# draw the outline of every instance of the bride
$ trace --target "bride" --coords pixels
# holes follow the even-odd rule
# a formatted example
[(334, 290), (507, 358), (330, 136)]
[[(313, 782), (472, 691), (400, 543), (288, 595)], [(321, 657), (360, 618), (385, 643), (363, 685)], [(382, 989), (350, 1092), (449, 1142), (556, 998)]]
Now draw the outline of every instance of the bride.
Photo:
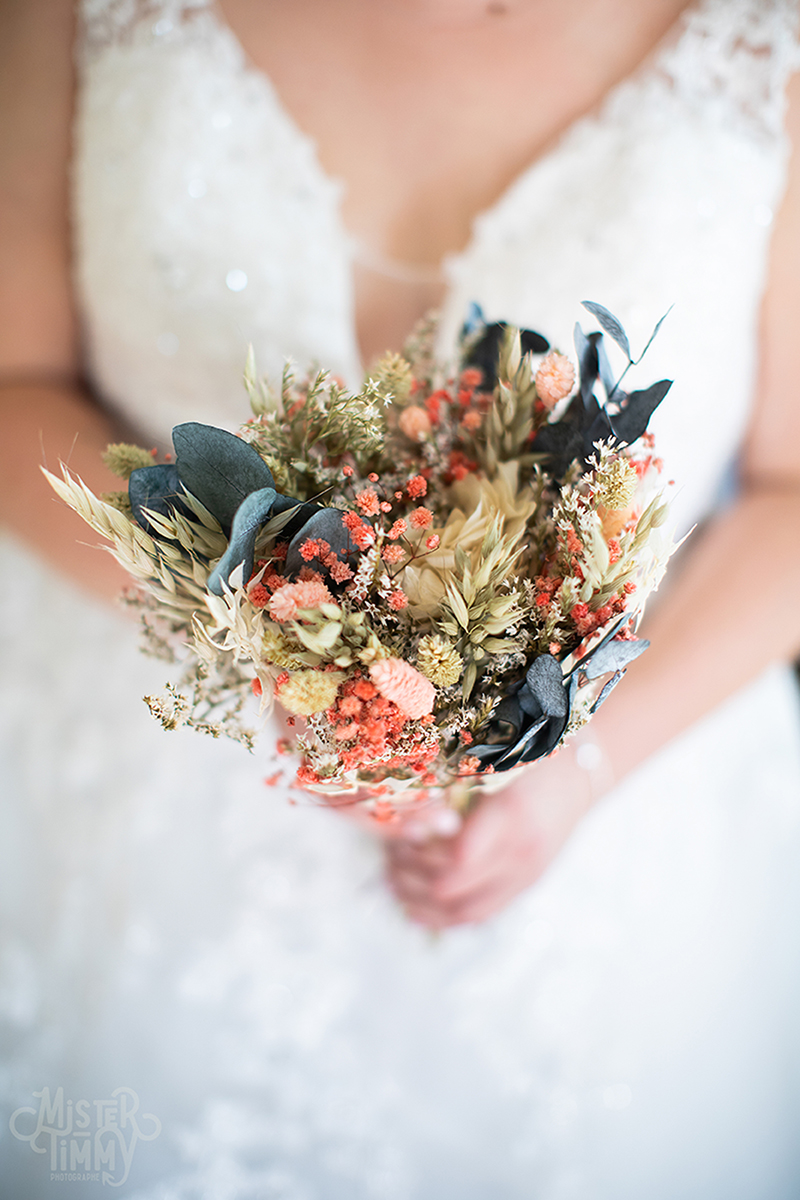
[[(800, 176), (787, 139), (800, 137), (795, 3), (784, 0), (321, 0), (83, 0), (74, 74), (68, 48), (76, 34), (72, 4), (10, 1), (0, 15), (7, 121), (0, 136), (2, 441), (3, 617), (4, 942), (2, 947), (3, 1101), (9, 1115), (45, 1087), (96, 1101), (125, 1085), (161, 1120), (161, 1137), (138, 1150), (123, 1187), (139, 1197), (673, 1197), (791, 1197), (800, 1183), (791, 1113), (798, 1093), (800, 714), (789, 661), (800, 647), (800, 430), (796, 403)], [(640, 347), (658, 316), (676, 305), (644, 364), (648, 376), (677, 379), (655, 428), (676, 488), (679, 531), (700, 523), (645, 629), (653, 644), (591, 726), (591, 740), (561, 753), (471, 815), (456, 837), (388, 843), (384, 871), (378, 840), (337, 817), (263, 790), (275, 769), (232, 748), (151, 729), (138, 696), (157, 687), (161, 668), (137, 657), (135, 632), (101, 602), (124, 583), (111, 559), (80, 543), (75, 517), (50, 499), (36, 469), (61, 457), (96, 490), (106, 489), (98, 452), (123, 431), (167, 449), (170, 427), (186, 418), (236, 426), (244, 415), (239, 376), (249, 341), (263, 370), (316, 359), (350, 380), (435, 306), (444, 354), (472, 300), (490, 316), (539, 329), (566, 351), (584, 297), (616, 311)], [(24, 1139), (6, 1140), (4, 1171), (17, 1196), (43, 1196), (60, 1185)]]

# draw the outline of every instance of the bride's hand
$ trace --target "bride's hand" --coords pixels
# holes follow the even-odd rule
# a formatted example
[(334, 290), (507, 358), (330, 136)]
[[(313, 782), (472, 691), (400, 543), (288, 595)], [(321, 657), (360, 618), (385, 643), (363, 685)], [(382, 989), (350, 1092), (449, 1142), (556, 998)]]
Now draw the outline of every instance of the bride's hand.
[(592, 802), (592, 788), (586, 771), (577, 766), (574, 750), (569, 746), (552, 758), (534, 765), (505, 790), (485, 797), (467, 816), (462, 829), (454, 837), (433, 837), (421, 842), (400, 838), (386, 843), (388, 881), (409, 917), (435, 929), (484, 920), (503, 908), (520, 892), (536, 881), (547, 868)]

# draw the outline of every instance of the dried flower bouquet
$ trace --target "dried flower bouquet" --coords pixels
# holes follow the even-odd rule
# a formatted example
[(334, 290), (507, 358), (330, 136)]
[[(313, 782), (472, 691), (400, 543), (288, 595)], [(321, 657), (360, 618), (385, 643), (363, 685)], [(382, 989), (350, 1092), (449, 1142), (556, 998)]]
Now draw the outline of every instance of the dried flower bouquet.
[[(156, 465), (151, 453), (130, 445), (109, 446), (105, 460), (129, 489), (97, 498), (63, 467), (61, 479), (45, 472), (58, 494), (111, 543), (110, 549), (139, 585), (134, 594), (152, 650), (184, 659), (183, 679), (147, 704), (166, 729), (183, 724), (253, 744), (254, 736), (242, 723), (246, 700), (253, 691), (266, 711), (275, 699), (291, 717), (298, 784), (325, 797), (357, 799), (383, 819), (462, 778), (482, 781), (550, 754), (588, 721), (647, 643), (634, 633), (646, 597), (658, 584), (674, 544), (664, 530), (667, 509), (648, 421), (670, 386), (666, 380), (627, 395), (611, 373), (601, 333), (575, 332), (579, 373), (538, 334), (486, 322), (476, 308), (463, 332), (457, 369), (446, 373), (433, 358), (434, 324), (423, 323), (400, 355), (386, 355), (358, 393), (350, 393), (325, 371), (298, 380), (287, 366), (278, 391), (257, 377), (251, 351), (244, 377), (254, 415), (237, 434), (189, 422), (173, 430), (175, 460)], [(603, 307), (585, 305), (634, 366), (621, 324)]]

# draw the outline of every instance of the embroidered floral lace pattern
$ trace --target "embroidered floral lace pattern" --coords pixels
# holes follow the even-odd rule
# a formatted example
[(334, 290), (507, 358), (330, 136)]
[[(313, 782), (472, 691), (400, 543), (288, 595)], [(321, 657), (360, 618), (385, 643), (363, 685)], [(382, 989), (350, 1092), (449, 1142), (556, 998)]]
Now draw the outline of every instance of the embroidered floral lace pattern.
[[(140, 1200), (638, 1200), (782, 1198), (797, 1192), (791, 1086), (797, 1079), (800, 719), (789, 672), (773, 669), (639, 771), (591, 814), (545, 879), (491, 923), (432, 938), (408, 923), (383, 888), (378, 847), (334, 814), (288, 805), (284, 790), (261, 785), (281, 766), (188, 734), (165, 735), (150, 721), (138, 696), (158, 689), (164, 666), (142, 659), (122, 620), (91, 607), (12, 546), (5, 546), (0, 648), (3, 675), (0, 773), (9, 796), (0, 844), (11, 849), (0, 882), (10, 917), (0, 950), (1, 1087), (9, 1111), (62, 1080), (88, 1099), (130, 1085), (163, 1123), (160, 1139), (138, 1148), (128, 1194)], [(76, 275), (95, 383), (150, 438), (189, 418), (237, 425), (243, 413), (240, 377), (248, 340), (265, 368), (277, 373), (286, 353), (357, 376), (349, 241), (339, 213), (339, 188), (210, 4), (85, 0), (75, 167)], [(637, 348), (669, 305), (676, 304), (646, 362), (646, 376), (677, 379), (657, 432), (680, 487), (679, 512), (685, 526), (709, 512), (726, 477), (748, 416), (765, 251), (784, 182), (783, 90), (795, 57), (795, 6), (778, 0), (699, 0), (655, 58), (576, 125), (476, 223), (470, 246), (450, 260), (442, 342), (447, 345), (469, 301), (548, 333), (567, 351), (581, 298), (600, 300), (623, 318)], [(40, 1200), (47, 1172), (32, 1153), (4, 1172), (21, 1200)]]

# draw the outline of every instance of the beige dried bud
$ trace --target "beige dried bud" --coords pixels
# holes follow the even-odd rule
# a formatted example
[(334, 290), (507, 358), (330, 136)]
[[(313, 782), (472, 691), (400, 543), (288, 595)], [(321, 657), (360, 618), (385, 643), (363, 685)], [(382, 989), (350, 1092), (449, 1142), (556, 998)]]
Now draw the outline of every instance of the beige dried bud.
[(263, 629), (261, 651), (264, 659), (268, 662), (285, 669), (296, 669), (302, 665), (302, 660), (298, 658), (299, 650), (285, 636), (276, 625), (270, 624)]
[(336, 699), (339, 685), (345, 677), (343, 673), (311, 670), (304, 670), (296, 673), (278, 690), (277, 697), (281, 705), (288, 711), (296, 715), (309, 716), (330, 708)]
[(463, 659), (450, 641), (434, 634), (421, 638), (417, 654), (417, 669), (423, 674), (437, 687), (444, 688), (452, 686), (460, 679), (464, 663)]
[(383, 394), (390, 394), (397, 403), (402, 404), (407, 400), (411, 392), (413, 377), (410, 365), (402, 355), (394, 352), (388, 352), (379, 361), (376, 368), (376, 379)]
[(620, 456), (603, 466), (597, 473), (595, 481), (595, 499), (598, 505), (608, 512), (630, 509), (638, 486), (638, 477), (635, 470), (625, 458)]
[(154, 461), (152, 453), (136, 445), (123, 443), (108, 444), (102, 456), (103, 462), (112, 473), (122, 479), (128, 479), (134, 470), (153, 465)]

